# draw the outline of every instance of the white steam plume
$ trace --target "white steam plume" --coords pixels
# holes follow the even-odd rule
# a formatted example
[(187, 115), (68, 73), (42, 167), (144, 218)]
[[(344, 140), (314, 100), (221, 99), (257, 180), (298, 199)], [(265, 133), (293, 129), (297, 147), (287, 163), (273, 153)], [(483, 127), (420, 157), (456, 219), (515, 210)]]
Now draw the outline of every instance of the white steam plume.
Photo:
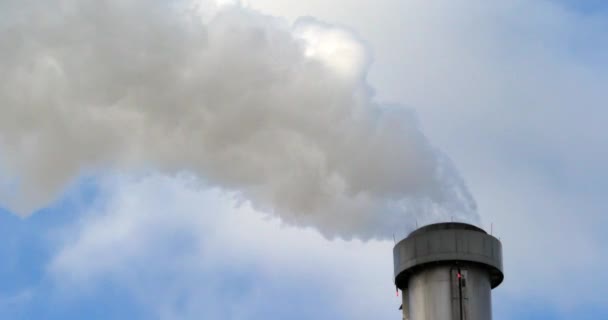
[(388, 237), (397, 229), (412, 226), (417, 218), (420, 223), (456, 218), (477, 223), (474, 202), (449, 160), (428, 143), (412, 114), (403, 108), (376, 103), (365, 79), (369, 61), (365, 48), (351, 32), (306, 18), (291, 26), (284, 21), (236, 5), (220, 6), (207, 5), (191, 10), (183, 2), (131, 0), (71, 0), (49, 1), (0, 0), (0, 151), (2, 204), (25, 215), (55, 199), (65, 186), (83, 173), (98, 170), (127, 170), (150, 167), (170, 173), (184, 170), (192, 171), (208, 183), (237, 193), (256, 207), (276, 214), (288, 223), (316, 227), (327, 236)]

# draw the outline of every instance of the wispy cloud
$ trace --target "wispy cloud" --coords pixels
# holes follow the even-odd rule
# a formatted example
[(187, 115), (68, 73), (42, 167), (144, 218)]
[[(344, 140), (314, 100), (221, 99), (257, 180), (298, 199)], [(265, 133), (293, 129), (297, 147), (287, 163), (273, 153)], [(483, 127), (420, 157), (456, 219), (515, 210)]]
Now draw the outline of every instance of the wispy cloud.
[[(391, 281), (391, 242), (329, 241), (314, 230), (285, 226), (277, 219), (255, 211), (247, 205), (237, 205), (236, 200), (211, 190), (200, 189), (195, 180), (185, 177), (174, 179), (156, 175), (141, 179), (121, 178), (103, 188), (108, 200), (104, 208), (88, 214), (83, 222), (67, 228), (67, 233), (77, 235), (68, 239), (54, 257), (48, 269), (58, 290), (64, 295), (77, 300), (80, 295), (98, 290), (108, 283), (127, 290), (157, 316), (165, 319), (215, 317), (224, 314), (223, 318), (253, 319), (272, 314), (285, 315), (297, 313), (301, 319), (317, 316), (324, 318), (331, 315), (345, 319), (365, 319), (378, 314), (398, 316), (398, 304)], [(352, 300), (365, 299), (365, 304), (353, 305)]]

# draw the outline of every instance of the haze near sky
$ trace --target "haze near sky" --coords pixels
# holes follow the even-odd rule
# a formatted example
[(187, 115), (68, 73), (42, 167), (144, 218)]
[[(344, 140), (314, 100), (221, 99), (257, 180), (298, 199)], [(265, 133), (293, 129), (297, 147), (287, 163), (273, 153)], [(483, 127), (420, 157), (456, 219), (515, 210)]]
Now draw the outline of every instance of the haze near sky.
[[(427, 142), (449, 157), (476, 201), (482, 227), (494, 224), (494, 232), (503, 242), (506, 280), (494, 293), (494, 319), (602, 319), (608, 315), (605, 271), (608, 239), (605, 234), (607, 136), (604, 132), (607, 76), (607, 12), (600, 2), (570, 1), (308, 1), (304, 2), (255, 0), (241, 3), (246, 9), (277, 17), (285, 31), (307, 20), (329, 30), (341, 30), (363, 47), (370, 67), (361, 74), (348, 74), (359, 58), (335, 65), (331, 55), (319, 55), (347, 79), (366, 79), (365, 89), (348, 83), (337, 88), (365, 92), (375, 104), (408, 110)], [(231, 175), (203, 178), (198, 172), (215, 172), (222, 159), (200, 163), (194, 153), (176, 163), (173, 148), (164, 148), (146, 149), (159, 158), (162, 171), (138, 157), (142, 152), (128, 153), (118, 170), (86, 171), (40, 201), (43, 208), (23, 219), (10, 210), (0, 213), (0, 229), (4, 239), (0, 245), (0, 317), (20, 319), (112, 318), (213, 319), (320, 318), (359, 319), (399, 317), (392, 279), (391, 240), (363, 240), (327, 237), (339, 224), (324, 219), (284, 220), (265, 211), (276, 187), (251, 191), (262, 203), (257, 207), (213, 182), (234, 182)], [(17, 162), (18, 166), (2, 167), (8, 191), (14, 178), (28, 163)], [(24, 130), (21, 123), (2, 116), (3, 129), (19, 124), (15, 131)], [(17, 33), (0, 24), (0, 37), (7, 39)], [(183, 164), (197, 163), (193, 173), (174, 169)], [(30, 159), (27, 154), (6, 154), (2, 159)], [(0, 104), (2, 115), (12, 114), (9, 103)], [(13, 205), (11, 196), (4, 193), (5, 208)], [(0, 5), (11, 6), (22, 2), (1, 0)], [(388, 189), (376, 184), (382, 199)], [(318, 225), (334, 225), (321, 234)], [(103, 150), (123, 150), (122, 143)], [(53, 122), (53, 118), (40, 118), (43, 123)], [(48, 173), (63, 178), (63, 171)], [(65, 1), (66, 11), (74, 1)]]

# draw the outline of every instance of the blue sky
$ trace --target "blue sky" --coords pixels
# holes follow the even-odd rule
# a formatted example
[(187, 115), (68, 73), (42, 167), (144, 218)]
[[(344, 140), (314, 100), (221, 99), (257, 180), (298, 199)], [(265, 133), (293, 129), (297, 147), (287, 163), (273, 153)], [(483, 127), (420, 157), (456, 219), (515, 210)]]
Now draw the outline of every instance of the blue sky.
[[(319, 0), (301, 1), (243, 0), (242, 7), (276, 17), (287, 26), (302, 16), (313, 17), (335, 32), (328, 38), (348, 53), (339, 59), (317, 47), (316, 53), (342, 77), (364, 77), (375, 100), (412, 109), (426, 138), (451, 158), (477, 202), (482, 227), (493, 225), (504, 246), (505, 282), (493, 292), (493, 319), (608, 319), (608, 275), (603, 269), (608, 263), (608, 244), (605, 194), (608, 178), (608, 136), (605, 132), (608, 77), (608, 4), (603, 1), (524, 1), (494, 2), (470, 0), (448, 1), (375, 1)], [(0, 319), (341, 319), (400, 318), (392, 281), (392, 240), (362, 240), (327, 236), (313, 226), (334, 220), (301, 220), (288, 215), (278, 217), (242, 198), (242, 194), (213, 186), (213, 179), (164, 161), (158, 167), (170, 167), (163, 171), (125, 151), (125, 167), (96, 168), (97, 162), (89, 163), (74, 174), (68, 164), (51, 166), (57, 157), (31, 167), (28, 159), (37, 153), (18, 154), (0, 139), (0, 160), (17, 158), (16, 165), (0, 167), (0, 180), (0, 272)], [(16, 181), (37, 181), (24, 168), (45, 171), (54, 192), (37, 194), (30, 184), (21, 196), (8, 188)], [(41, 203), (42, 209), (24, 213), (13, 197)], [(150, 153), (172, 160), (160, 147), (150, 142)], [(0, 138), (12, 139), (8, 130), (0, 129)], [(19, 6), (19, 1), (0, 2), (0, 6)], [(9, 114), (13, 110), (0, 103), (0, 113)], [(102, 144), (108, 150), (121, 149), (122, 145)], [(40, 126), (59, 121), (43, 117)], [(0, 55), (6, 64), (15, 57)]]
[[(91, 278), (67, 285), (66, 275), (53, 274), (49, 269), (62, 245), (60, 232), (71, 227), (84, 215), (93, 220), (113, 213), (106, 212), (82, 213), (83, 208), (90, 206), (103, 193), (90, 181), (70, 191), (62, 201), (24, 220), (6, 211), (0, 216), (4, 240), (0, 247), (4, 259), (0, 273), (2, 278), (0, 316), (7, 319), (101, 319), (194, 318), (201, 315), (211, 318), (257, 319), (280, 318), (308, 319), (313, 318), (350, 319), (353, 315), (347, 310), (359, 296), (370, 298), (354, 278), (367, 276), (371, 278), (367, 283), (381, 279), (390, 279), (390, 274), (372, 275), (373, 267), (357, 272), (342, 269), (337, 271), (344, 273), (336, 283), (324, 278), (331, 275), (330, 267), (312, 262), (302, 270), (296, 267), (293, 271), (285, 270), (272, 274), (275, 268), (250, 256), (236, 262), (229, 259), (218, 269), (192, 272), (192, 268), (185, 266), (172, 266), (168, 260), (187, 261), (201, 254), (197, 248), (188, 244), (192, 239), (159, 234), (160, 240), (146, 240), (142, 247), (144, 251), (160, 251), (131, 257), (124, 256), (118, 261), (133, 271), (100, 270), (100, 274), (86, 274)], [(608, 309), (605, 305), (585, 301), (583, 294), (580, 301), (570, 301), (562, 305), (548, 302), (542, 297), (530, 297), (526, 293), (512, 294), (500, 287), (494, 290), (494, 319), (600, 319), (608, 316)], [(398, 303), (390, 290), (377, 290), (370, 289), (380, 296), (371, 301), (366, 316), (377, 314), (399, 316), (393, 309)], [(143, 185), (162, 178), (149, 176), (144, 183), (128, 190), (137, 201), (149, 201), (148, 192), (167, 194), (167, 187), (148, 187)], [(282, 232), (295, 233), (295, 237), (314, 238), (316, 243), (304, 250), (316, 250), (320, 242), (331, 253), (344, 254), (310, 231), (303, 233), (290, 229)], [(169, 302), (174, 310), (169, 313), (160, 312), (154, 305), (157, 299), (167, 299), (164, 291), (171, 291)], [(565, 274), (558, 287), (566, 291), (577, 277)], [(169, 197), (169, 207), (180, 208), (189, 197)], [(362, 262), (366, 257), (349, 258), (339, 264), (339, 268), (353, 267), (352, 263)], [(273, 224), (265, 217), (255, 223), (246, 223), (252, 227), (261, 224)], [(392, 310), (374, 310), (378, 300), (386, 300), (381, 306)], [(505, 286), (518, 275), (507, 271)], [(231, 245), (216, 244), (219, 250), (232, 250)], [(109, 247), (110, 254), (122, 255), (120, 249)], [(140, 278), (135, 286), (123, 277)], [(152, 231), (165, 228), (148, 222)], [(345, 251), (353, 254), (354, 249), (360, 250), (360, 243)], [(99, 259), (104, 259), (105, 250), (98, 249)], [(390, 284), (378, 283), (380, 288), (390, 289)], [(264, 233), (281, 226), (275, 225), (260, 232)], [(156, 241), (162, 241), (168, 250), (159, 247)], [(238, 235), (241, 231), (234, 229), (228, 236)], [(92, 264), (103, 263), (90, 256)], [(138, 203), (137, 207), (149, 208), (148, 204)], [(291, 240), (283, 236), (277, 237), (287, 243)], [(196, 304), (195, 310), (187, 311), (192, 303)], [(379, 255), (390, 259), (390, 252)], [(346, 293), (345, 301), (336, 297)], [(270, 263), (286, 264), (279, 259)], [(379, 246), (390, 250), (390, 244)], [(246, 316), (240, 309), (246, 305)], [(195, 192), (194, 197), (206, 198)], [(127, 190), (111, 191), (123, 194)], [(196, 308), (209, 308), (203, 312)], [(199, 289), (205, 286), (211, 286), (206, 290)], [(269, 257), (284, 252), (280, 250)], [(201, 203), (211, 202), (203, 198)], [(366, 304), (361, 300), (354, 304)], [(139, 289), (152, 291), (143, 293)]]
[(571, 0), (560, 0), (555, 2), (566, 6), (570, 9), (580, 10), (585, 13), (592, 14), (600, 14), (605, 13), (605, 10), (608, 9), (608, 6), (605, 1), (597, 0), (569, 1)]

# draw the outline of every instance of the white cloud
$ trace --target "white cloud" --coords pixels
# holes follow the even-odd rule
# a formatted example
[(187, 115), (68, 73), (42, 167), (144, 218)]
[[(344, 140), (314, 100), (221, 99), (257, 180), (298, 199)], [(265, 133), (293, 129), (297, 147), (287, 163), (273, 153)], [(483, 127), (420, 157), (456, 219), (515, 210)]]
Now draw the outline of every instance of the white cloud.
[(306, 19), (301, 19), (296, 24), (294, 32), (296, 38), (302, 39), (306, 42), (305, 53), (306, 56), (321, 61), (348, 79), (361, 79), (368, 66), (367, 50), (363, 45), (361, 41), (355, 38), (352, 32), (316, 21), (311, 22), (311, 18)]
[[(319, 297), (326, 296), (327, 309), (335, 309), (333, 314), (345, 319), (368, 319), (374, 316), (398, 317), (398, 299), (394, 298), (394, 288), (392, 284), (392, 246), (391, 242), (329, 241), (314, 230), (285, 226), (276, 219), (255, 211), (245, 204), (240, 205), (228, 195), (214, 190), (202, 189), (193, 178), (185, 176), (172, 178), (156, 175), (138, 179), (124, 177), (104, 184), (104, 205), (88, 213), (82, 221), (66, 230), (67, 238), (48, 268), (61, 292), (76, 297), (108, 282), (125, 289), (160, 318), (197, 318), (225, 314), (225, 318), (242, 319), (255, 318), (255, 314), (269, 308), (297, 313), (301, 307), (316, 309), (305, 304), (318, 302), (318, 296), (298, 297), (297, 292), (319, 291)], [(294, 301), (287, 305), (277, 305), (274, 301), (288, 294)], [(328, 315), (330, 311), (316, 305), (318, 313)], [(247, 282), (253, 282), (256, 288), (248, 288)]]

